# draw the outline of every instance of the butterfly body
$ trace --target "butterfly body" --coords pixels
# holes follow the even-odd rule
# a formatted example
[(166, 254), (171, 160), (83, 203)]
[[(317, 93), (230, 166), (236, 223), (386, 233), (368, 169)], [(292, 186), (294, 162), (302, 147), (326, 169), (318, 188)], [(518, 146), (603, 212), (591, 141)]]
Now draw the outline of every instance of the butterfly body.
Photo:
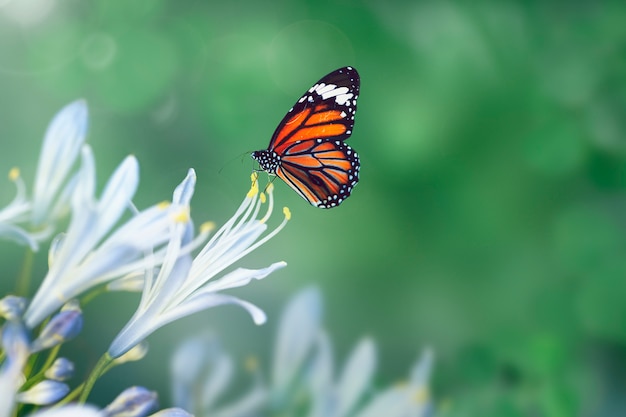
[(330, 208), (338, 206), (348, 197), (359, 179), (360, 161), (357, 153), (344, 142), (352, 133), (360, 85), (357, 71), (351, 67), (345, 67), (332, 72), (321, 79), (306, 92), (287, 113), (272, 136), (268, 149), (256, 151), (251, 154), (262, 169), (270, 174), (278, 176), (313, 206), (321, 208)]

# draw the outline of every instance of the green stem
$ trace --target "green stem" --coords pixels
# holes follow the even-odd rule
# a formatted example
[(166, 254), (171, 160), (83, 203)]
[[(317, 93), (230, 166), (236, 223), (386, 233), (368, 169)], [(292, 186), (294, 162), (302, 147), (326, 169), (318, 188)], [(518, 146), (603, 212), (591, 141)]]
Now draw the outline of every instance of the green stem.
[(85, 403), (97, 379), (105, 373), (109, 369), (113, 359), (107, 352), (100, 358), (93, 370), (86, 381), (83, 389), (79, 398), (79, 403)]
[(52, 408), (56, 408), (64, 405), (70, 402), (76, 398), (81, 392), (84, 388), (85, 387), (85, 383), (83, 382), (73, 390), (61, 400), (53, 405)]
[(29, 291), (30, 283), (34, 261), (34, 253), (31, 249), (27, 249), (25, 254), (23, 263), (18, 280), (16, 284), (16, 294), (20, 296), (27, 296)]
[(31, 387), (37, 383), (44, 379), (44, 374), (52, 364), (57, 357), (58, 353), (60, 349), (61, 345), (56, 345), (58, 346), (53, 347), (50, 352), (45, 362), (41, 367), (37, 374), (33, 376), (29, 376), (27, 381), (24, 384), (21, 389), (24, 391)]

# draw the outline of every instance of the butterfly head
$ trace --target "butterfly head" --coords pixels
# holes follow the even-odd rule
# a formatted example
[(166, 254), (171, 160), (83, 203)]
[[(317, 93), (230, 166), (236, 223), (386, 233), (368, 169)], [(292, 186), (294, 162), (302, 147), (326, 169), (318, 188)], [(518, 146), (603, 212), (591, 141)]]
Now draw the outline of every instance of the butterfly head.
[(268, 150), (261, 150), (252, 152), (251, 156), (254, 160), (258, 162), (261, 169), (271, 174), (275, 175), (278, 167), (280, 163), (280, 156), (276, 152)]

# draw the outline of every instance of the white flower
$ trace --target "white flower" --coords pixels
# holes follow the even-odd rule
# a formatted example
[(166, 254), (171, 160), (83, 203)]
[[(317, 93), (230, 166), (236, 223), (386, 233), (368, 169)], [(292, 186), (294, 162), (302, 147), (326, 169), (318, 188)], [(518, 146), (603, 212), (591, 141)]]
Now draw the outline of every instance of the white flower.
[(15, 397), (17, 390), (23, 382), (22, 375), (22, 371), (29, 356), (29, 344), (25, 329), (17, 322), (8, 322), (3, 325), (1, 338), (2, 350), (6, 356), (0, 368), (0, 417), (10, 417), (16, 401)]
[(433, 364), (433, 352), (429, 349), (425, 349), (420, 358), (411, 370), (408, 383), (403, 384), (398, 386), (394, 386), (376, 394), (362, 410), (355, 417), (378, 417), (382, 415), (390, 417), (427, 417), (433, 415), (433, 408), (431, 403), (428, 384)]
[[(272, 213), (273, 199), (271, 187), (268, 187), (269, 199), (267, 212), (262, 218), (258, 219), (264, 196), (259, 197), (256, 175), (253, 175), (253, 185), (234, 216), (216, 233), (194, 259), (189, 253), (192, 240), (191, 226), (190, 222), (178, 224), (174, 229), (167, 250), (166, 257), (156, 278), (147, 276), (140, 303), (136, 312), (112, 343), (108, 351), (109, 355), (114, 358), (121, 355), (159, 328), (170, 322), (208, 308), (225, 304), (238, 304), (250, 313), (255, 323), (260, 324), (265, 321), (265, 315), (262, 310), (250, 303), (232, 296), (218, 293), (223, 290), (247, 285), (252, 279), (262, 279), (274, 271), (285, 266), (285, 262), (277, 262), (266, 268), (255, 270), (239, 268), (217, 279), (213, 279), (235, 262), (269, 240), (283, 228), (290, 216), (288, 209), (284, 209), (285, 218), (277, 228), (262, 237), (267, 228), (266, 222)], [(180, 187), (186, 189), (174, 200), (188, 205), (195, 183), (195, 174), (192, 169), (188, 178)]]
[[(130, 206), (138, 184), (138, 165), (135, 157), (129, 156), (119, 165), (109, 180), (99, 200), (94, 197), (95, 187), (95, 170), (93, 156), (89, 147), (84, 145), (82, 155), (82, 163), (78, 182), (72, 196), (72, 214), (67, 233), (54, 241), (50, 250), (49, 259), (50, 268), (25, 314), (25, 322), (31, 329), (51, 314), (68, 300), (76, 297), (97, 285), (103, 284), (128, 273), (158, 265), (163, 260), (163, 249), (170, 236), (170, 230), (176, 219), (177, 207), (158, 204), (139, 212), (122, 225), (114, 229), (120, 218)], [(152, 252), (151, 257), (145, 255)]]
[(9, 179), (16, 185), (16, 195), (12, 201), (0, 211), (0, 237), (18, 242), (18, 243), (28, 245), (33, 251), (38, 249), (38, 241), (42, 236), (39, 234), (30, 233), (20, 224), (27, 221), (32, 206), (30, 201), (28, 201), (24, 183), (17, 168), (13, 168), (9, 174)]
[(353, 350), (340, 373), (336, 376), (330, 339), (321, 326), (321, 296), (317, 289), (309, 288), (294, 296), (283, 311), (278, 331), (271, 383), (266, 383), (258, 372), (253, 389), (225, 405), (215, 407), (232, 380), (232, 359), (224, 353), (215, 339), (194, 338), (181, 345), (174, 358), (172, 365), (174, 403), (199, 414), (217, 417), (243, 417), (267, 415), (305, 415), (309, 417), (430, 417), (433, 410), (429, 396), (428, 381), (432, 369), (433, 353), (427, 349), (410, 372), (409, 382), (379, 391), (374, 390), (372, 382), (376, 367), (376, 348), (373, 340), (367, 337), (362, 339)]
[(58, 401), (68, 394), (70, 390), (68, 385), (59, 381), (51, 380), (43, 380), (27, 390), (17, 394), (17, 401), (22, 403), (40, 405), (49, 405)]
[(37, 412), (28, 416), (30, 417), (106, 417), (94, 407), (89, 405), (67, 405), (62, 407), (43, 410)]
[(81, 99), (66, 106), (54, 117), (47, 130), (40, 155), (34, 187), (32, 214), (32, 224), (36, 227), (46, 226), (67, 212), (69, 201), (69, 191), (74, 185), (69, 180), (71, 171), (75, 164), (86, 135), (88, 120), (88, 112), (86, 102)]
[(295, 295), (288, 303), (281, 315), (274, 352), (272, 374), (272, 386), (274, 406), (280, 406), (294, 389), (295, 379), (302, 373), (305, 363), (312, 353), (321, 331), (322, 305), (321, 294), (317, 288), (308, 288)]
[(34, 250), (38, 250), (38, 243), (50, 237), (54, 230), (58, 221), (67, 214), (70, 195), (78, 179), (71, 173), (84, 140), (87, 128), (87, 105), (82, 99), (63, 108), (52, 120), (47, 130), (41, 151), (37, 170), (32, 201), (28, 198), (25, 186), (20, 176), (19, 169), (13, 168), (9, 174), (9, 179), (15, 183), (17, 190), (16, 196), (10, 204), (0, 211), (0, 237), (8, 238), (29, 246)]
[(185, 409), (198, 416), (231, 417), (243, 417), (252, 415), (266, 403), (268, 397), (266, 388), (256, 381), (252, 388), (243, 396), (227, 404), (218, 404), (234, 379), (234, 362), (231, 356), (224, 351), (216, 338), (205, 333), (187, 340), (179, 346), (174, 355), (171, 364), (172, 386), (172, 399), (174, 404)]
[(369, 338), (364, 338), (359, 342), (350, 355), (337, 382), (333, 381), (333, 373), (332, 354), (330, 346), (330, 342), (326, 336), (321, 336), (317, 355), (310, 367), (313, 406), (309, 417), (344, 417), (352, 414), (357, 406), (362, 400), (370, 387), (376, 364), (376, 351), (374, 341)]

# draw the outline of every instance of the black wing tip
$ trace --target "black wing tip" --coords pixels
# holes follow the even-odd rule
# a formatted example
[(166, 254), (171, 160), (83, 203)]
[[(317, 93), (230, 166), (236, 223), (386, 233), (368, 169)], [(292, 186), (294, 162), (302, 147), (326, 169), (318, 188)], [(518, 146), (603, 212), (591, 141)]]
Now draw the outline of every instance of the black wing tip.
[(347, 76), (352, 81), (356, 84), (358, 84), (360, 80), (360, 76), (358, 72), (355, 67), (351, 66), (345, 66), (334, 70), (321, 79), (328, 77), (339, 76)]

